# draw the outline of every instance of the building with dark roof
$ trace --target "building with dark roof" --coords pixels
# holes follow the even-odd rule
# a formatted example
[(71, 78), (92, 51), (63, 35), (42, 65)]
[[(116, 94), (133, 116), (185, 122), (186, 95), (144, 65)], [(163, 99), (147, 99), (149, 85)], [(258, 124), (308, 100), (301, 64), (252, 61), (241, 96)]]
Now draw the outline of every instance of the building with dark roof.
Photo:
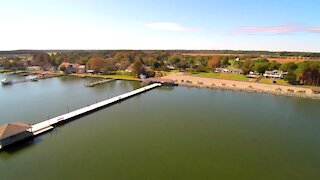
[(0, 126), (0, 149), (4, 148), (5, 147), (28, 138), (32, 136), (33, 135), (31, 132), (31, 126), (27, 124), (20, 122), (15, 122)]

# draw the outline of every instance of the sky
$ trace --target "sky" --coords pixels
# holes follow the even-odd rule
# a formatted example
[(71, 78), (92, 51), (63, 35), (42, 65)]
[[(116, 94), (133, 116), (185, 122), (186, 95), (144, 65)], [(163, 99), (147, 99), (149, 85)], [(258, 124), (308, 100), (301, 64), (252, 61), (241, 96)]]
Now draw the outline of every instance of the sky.
[(58, 0), (0, 0), (0, 50), (37, 49), (191, 49), (195, 50), (200, 49), (260, 50), (281, 51), (299, 51), (320, 52), (320, 15), (319, 10), (320, 0), (193, 0)]

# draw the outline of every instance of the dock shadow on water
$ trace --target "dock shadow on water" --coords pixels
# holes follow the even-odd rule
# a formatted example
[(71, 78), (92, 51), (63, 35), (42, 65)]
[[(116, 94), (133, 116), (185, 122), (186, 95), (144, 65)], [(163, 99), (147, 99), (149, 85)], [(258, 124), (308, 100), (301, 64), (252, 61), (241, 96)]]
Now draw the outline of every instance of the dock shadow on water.
[(42, 140), (41, 136), (37, 136), (39, 137), (31, 137), (25, 140), (21, 141), (18, 142), (9, 146), (4, 148), (5, 149), (1, 149), (0, 154), (0, 159), (3, 160), (5, 160), (14, 157), (14, 155), (21, 153), (27, 150), (32, 148), (33, 147), (37, 144), (42, 142)]

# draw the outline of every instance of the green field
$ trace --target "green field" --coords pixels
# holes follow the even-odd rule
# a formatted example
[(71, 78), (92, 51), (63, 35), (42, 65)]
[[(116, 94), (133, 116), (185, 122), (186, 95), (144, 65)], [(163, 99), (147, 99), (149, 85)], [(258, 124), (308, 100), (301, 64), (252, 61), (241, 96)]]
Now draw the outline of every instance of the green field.
[(72, 74), (70, 75), (81, 77), (83, 76), (88, 77), (106, 78), (111, 79), (115, 79), (128, 80), (132, 80), (137, 81), (140, 79), (134, 76), (122, 73), (117, 73), (113, 75), (104, 75), (88, 74), (84, 74), (74, 73), (76, 74)]
[(244, 81), (249, 81), (249, 77), (248, 79), (245, 75), (241, 74), (233, 74), (223, 73), (207, 72), (194, 72), (196, 73), (191, 73), (191, 75), (201, 76), (203, 77), (207, 77), (223, 79), (233, 80)]
[(8, 70), (2, 69), (1, 71), (0, 69), (0, 73), (10, 72), (10, 70)]
[[(289, 85), (288, 82), (282, 79), (273, 79), (267, 78), (263, 78), (258, 82), (262, 83), (271, 84), (286, 85)], [(274, 80), (276, 83), (273, 83)]]

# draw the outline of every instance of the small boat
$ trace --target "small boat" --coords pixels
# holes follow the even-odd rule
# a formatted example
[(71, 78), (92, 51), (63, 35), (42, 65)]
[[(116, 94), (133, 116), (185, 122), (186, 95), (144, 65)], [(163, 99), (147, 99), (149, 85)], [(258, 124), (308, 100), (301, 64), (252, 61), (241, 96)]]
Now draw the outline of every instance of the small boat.
[(2, 85), (12, 85), (12, 81), (10, 80), (5, 79), (1, 80)]
[(31, 81), (36, 82), (38, 81), (38, 78), (37, 77), (33, 77), (32, 79), (31, 77)]

